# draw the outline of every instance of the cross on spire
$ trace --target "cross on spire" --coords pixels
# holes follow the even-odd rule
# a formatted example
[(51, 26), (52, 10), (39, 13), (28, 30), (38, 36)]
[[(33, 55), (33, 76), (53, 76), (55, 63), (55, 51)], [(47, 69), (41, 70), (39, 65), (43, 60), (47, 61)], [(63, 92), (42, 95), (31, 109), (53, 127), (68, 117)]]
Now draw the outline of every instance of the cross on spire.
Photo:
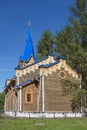
[(28, 26), (30, 27), (30, 19), (28, 22)]

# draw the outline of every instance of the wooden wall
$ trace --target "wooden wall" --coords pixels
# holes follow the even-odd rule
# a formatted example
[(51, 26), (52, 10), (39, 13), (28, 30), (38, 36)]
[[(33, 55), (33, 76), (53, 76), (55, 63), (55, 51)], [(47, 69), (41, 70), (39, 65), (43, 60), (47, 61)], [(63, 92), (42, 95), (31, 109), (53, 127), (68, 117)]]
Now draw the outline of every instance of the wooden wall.
[[(62, 87), (61, 83), (63, 79), (60, 78), (58, 74), (59, 73), (58, 69), (55, 73), (51, 73), (53, 74), (47, 76), (47, 78), (45, 75), (45, 86), (44, 84), (45, 90), (45, 111), (72, 111), (71, 107), (72, 101), (71, 103), (72, 97), (73, 96), (67, 95), (66, 96), (63, 94)], [(70, 78), (70, 77), (67, 73), (66, 76)]]
[(7, 93), (5, 97), (5, 111), (18, 111), (18, 97), (17, 93), (14, 93), (16, 92), (12, 90), (8, 92)]
[[(22, 89), (22, 111), (35, 111), (36, 113), (37, 109), (37, 104), (38, 90), (38, 85), (37, 85), (33, 83), (34, 84), (30, 84), (26, 86)], [(32, 100), (31, 102), (27, 102), (26, 99), (26, 93), (31, 90), (32, 92), (32, 97), (33, 95)]]

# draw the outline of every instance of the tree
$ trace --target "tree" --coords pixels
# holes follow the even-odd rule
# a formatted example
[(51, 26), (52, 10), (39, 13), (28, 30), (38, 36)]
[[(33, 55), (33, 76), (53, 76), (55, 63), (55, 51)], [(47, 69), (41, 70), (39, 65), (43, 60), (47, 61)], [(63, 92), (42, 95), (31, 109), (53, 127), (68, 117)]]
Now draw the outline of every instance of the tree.
[[(84, 90), (79, 89), (73, 98), (72, 103), (72, 111), (77, 112), (86, 111), (87, 104), (87, 100), (86, 102), (87, 98), (86, 100), (87, 96), (86, 94), (87, 92)], [(81, 111), (81, 109), (82, 109), (82, 110)]]
[[(68, 26), (66, 26), (61, 32), (57, 32), (55, 38), (56, 47), (56, 51), (57, 51), (61, 54), (67, 57), (67, 61), (72, 65), (70, 66), (77, 68), (78, 64), (82, 62), (81, 61), (83, 57), (82, 58), (83, 54), (83, 50), (80, 44), (77, 44), (74, 39), (75, 39), (75, 38), (72, 27)], [(79, 55), (79, 59), (78, 57)]]
[(67, 57), (67, 61), (71, 64), (72, 67), (77, 68), (80, 70), (81, 70), (83, 80), (82, 78), (82, 88), (83, 88), (87, 89), (87, 73), (86, 75), (87, 69), (87, 16), (86, 18), (87, 12), (87, 0), (76, 0), (75, 5), (70, 7), (70, 11), (72, 12), (72, 17), (71, 15), (70, 20), (71, 24), (66, 26), (66, 27), (59, 32), (56, 33), (55, 39), (56, 47), (56, 51), (57, 51), (61, 54)]
[(66, 79), (61, 82), (62, 86), (62, 91), (64, 95), (75, 95), (78, 91), (80, 88), (79, 89), (80, 83), (79, 82), (74, 80), (73, 82), (72, 80), (67, 78), (68, 79)]
[[(52, 33), (51, 35), (50, 31), (45, 31), (42, 36), (38, 44), (37, 50), (38, 48), (38, 56), (39, 58), (47, 55), (52, 52), (56, 52), (56, 54), (64, 55), (67, 59), (67, 61), (72, 67), (78, 69), (76, 70), (81, 70), (82, 76), (82, 89), (87, 90), (87, 0), (76, 0), (74, 5), (70, 7), (70, 10), (71, 14), (69, 18), (69, 20), (70, 24), (66, 26), (61, 31), (56, 33), (55, 38), (53, 38)], [(78, 92), (73, 100), (73, 106), (71, 107), (75, 108), (75, 103), (77, 103), (81, 97), (81, 92)], [(81, 105), (80, 102), (79, 103), (76, 109), (79, 109)], [(53, 48), (53, 45), (55, 45), (55, 48)], [(85, 95), (84, 93), (83, 95)], [(85, 91), (84, 92), (85, 94)], [(84, 97), (83, 98), (84, 100)]]
[(47, 31), (43, 31), (45, 32), (43, 33), (41, 38), (38, 43), (37, 48), (37, 56), (39, 59), (48, 55), (51, 53), (52, 53), (53, 41), (53, 37), (52, 33), (48, 30), (45, 30)]
[(75, 42), (75, 38), (73, 30), (73, 28), (69, 26), (67, 26), (59, 32), (56, 33), (55, 39), (56, 47), (56, 51), (57, 51), (61, 54), (68, 57), (66, 58), (68, 58), (74, 53), (70, 51), (78, 51), (76, 50), (81, 48), (79, 44), (78, 46)]
[(67, 25), (67, 26), (60, 31), (61, 32), (56, 32), (56, 39), (61, 41), (59, 41), (60, 45), (62, 43), (63, 44), (72, 43), (70, 42), (75, 42), (75, 38), (74, 34), (73, 29), (70, 25)]
[(71, 25), (73, 28), (74, 33), (76, 38), (76, 42), (78, 38), (78, 43), (82, 45), (84, 49), (85, 47), (87, 50), (87, 0), (76, 0), (75, 4), (73, 5), (75, 6), (71, 6), (70, 9), (72, 15), (71, 15), (70, 19)]
[(82, 108), (82, 111), (86, 111), (87, 105), (87, 89), (85, 92), (85, 90), (80, 88), (80, 83), (77, 81), (73, 80), (73, 81), (67, 78), (68, 79), (63, 80), (62, 83), (62, 89), (63, 95), (71, 95), (72, 97), (72, 105), (71, 103), (72, 111), (75, 112), (81, 112), (81, 110)]
[(0, 95), (0, 110), (3, 110), (4, 108), (4, 102), (5, 96), (4, 92), (1, 92)]

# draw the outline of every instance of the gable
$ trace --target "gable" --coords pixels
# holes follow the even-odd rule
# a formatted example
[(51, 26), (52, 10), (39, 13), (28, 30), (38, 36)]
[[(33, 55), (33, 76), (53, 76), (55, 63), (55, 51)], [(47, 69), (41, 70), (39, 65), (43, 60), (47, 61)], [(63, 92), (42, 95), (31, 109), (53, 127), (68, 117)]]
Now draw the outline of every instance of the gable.
[(29, 60), (27, 60), (29, 61), (25, 63), (25, 66), (30, 64), (34, 63), (34, 58), (31, 56)]
[(40, 74), (44, 73), (45, 76), (51, 75), (52, 73), (57, 71), (58, 69), (60, 72), (59, 74), (60, 76), (62, 78), (66, 77), (66, 73), (67, 73), (74, 78), (79, 79), (77, 80), (81, 80), (82, 76), (81, 78), (81, 74), (77, 73), (76, 70), (72, 69), (67, 63), (66, 60), (60, 59), (60, 62), (57, 63), (52, 65), (52, 66), (46, 68), (44, 67), (41, 68), (40, 66)]

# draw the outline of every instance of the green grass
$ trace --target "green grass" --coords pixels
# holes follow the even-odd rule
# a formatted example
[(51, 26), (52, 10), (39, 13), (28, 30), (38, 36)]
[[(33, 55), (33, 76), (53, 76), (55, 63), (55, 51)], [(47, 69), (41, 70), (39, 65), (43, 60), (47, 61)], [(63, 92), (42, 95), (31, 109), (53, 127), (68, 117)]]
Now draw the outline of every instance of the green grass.
[(16, 118), (1, 118), (0, 121), (0, 130), (86, 130), (87, 128), (87, 118), (78, 118), (70, 119), (72, 118), (66, 119), (30, 119), (22, 118), (24, 119)]

